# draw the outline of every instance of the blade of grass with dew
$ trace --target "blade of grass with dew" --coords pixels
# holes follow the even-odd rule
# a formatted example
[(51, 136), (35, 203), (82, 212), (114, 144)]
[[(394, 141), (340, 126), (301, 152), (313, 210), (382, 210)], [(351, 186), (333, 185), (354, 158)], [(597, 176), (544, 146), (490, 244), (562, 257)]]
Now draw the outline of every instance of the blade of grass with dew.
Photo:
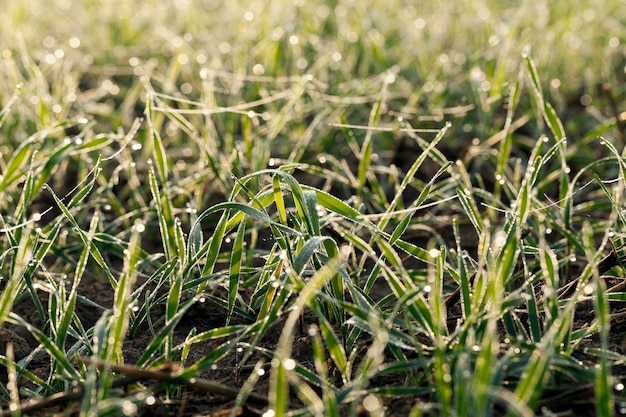
[(545, 241), (545, 233), (540, 233), (540, 241), (539, 260), (543, 278), (546, 284), (543, 296), (544, 304), (545, 322), (548, 327), (556, 320), (558, 320), (560, 315), (557, 297), (557, 291), (560, 286), (560, 281), (558, 271), (558, 261), (555, 253), (548, 245)]
[(277, 319), (284, 313), (284, 309), (291, 292), (282, 282), (283, 266), (286, 261), (278, 256), (274, 256), (280, 260), (270, 263), (277, 266), (271, 273), (271, 277), (265, 286), (267, 288), (263, 302), (256, 316), (256, 321), (258, 328), (251, 335), (249, 343), (250, 347), (244, 356), (242, 362), (246, 362), (271, 328), (277, 323)]
[[(409, 225), (412, 218), (423, 202), (429, 197), (431, 189), (436, 180), (448, 170), (452, 163), (448, 162), (437, 171), (424, 187), (414, 202), (409, 206), (410, 210), (400, 221), (393, 231), (388, 242), (393, 245), (406, 230)], [(386, 225), (381, 218), (381, 220), (377, 226), (381, 231)], [(390, 216), (395, 214), (387, 210), (384, 218), (390, 219), (392, 217), (387, 217), (387, 212)]]
[(146, 283), (139, 287), (135, 292), (140, 292), (144, 290), (148, 283), (156, 282), (155, 288), (148, 294), (147, 293), (145, 302), (141, 304), (139, 308), (135, 313), (129, 327), (129, 336), (134, 337), (139, 330), (139, 326), (148, 318), (150, 308), (160, 302), (158, 292), (165, 282), (170, 282), (171, 280), (170, 276), (177, 268), (179, 260), (175, 258), (164, 263), (147, 279)]
[(565, 216), (564, 220), (566, 225), (569, 225), (569, 212), (568, 208), (569, 200), (567, 197), (570, 187), (568, 174), (569, 170), (566, 159), (566, 134), (562, 123), (553, 107), (549, 102), (545, 101), (536, 67), (530, 56), (526, 53), (523, 57), (529, 74), (539, 109), (540, 109), (544, 118), (553, 134), (555, 140), (558, 145), (559, 154), (561, 163), (559, 193), (560, 206), (565, 212)]
[(68, 141), (61, 144), (50, 154), (46, 155), (46, 159), (43, 167), (39, 170), (36, 182), (34, 186), (35, 191), (41, 190), (45, 183), (47, 183), (53, 172), (59, 165), (71, 152), (76, 145), (74, 141)]
[[(505, 168), (509, 160), (509, 157), (513, 143), (513, 138), (511, 130), (511, 126), (513, 122), (515, 112), (520, 101), (521, 94), (521, 71), (515, 82), (510, 85), (505, 125), (503, 131), (504, 134), (503, 139), (500, 145), (500, 149), (498, 155), (497, 173), (502, 177), (504, 174)], [(498, 181), (495, 185), (496, 189), (496, 197), (498, 196), (497, 192), (499, 188), (499, 184)]]
[(425, 300), (424, 295), (425, 291), (423, 286), (418, 286), (408, 289), (403, 285), (395, 275), (395, 271), (389, 268), (383, 267), (382, 270), (387, 281), (395, 296), (398, 300), (396, 307), (399, 311), (406, 311), (427, 333), (429, 337), (433, 335), (435, 331), (433, 329), (436, 325), (429, 303)]
[[(174, 263), (173, 273), (168, 274), (169, 279), (166, 306), (165, 320), (166, 324), (175, 317), (181, 306), (181, 302), (183, 282), (183, 276), (177, 272), (180, 268), (180, 258), (175, 257), (170, 260), (177, 260)], [(173, 333), (170, 333), (165, 340), (164, 347), (165, 352), (168, 354), (172, 353), (171, 348), (173, 345)]]
[[(181, 303), (181, 304), (175, 314), (159, 331), (145, 348), (142, 355), (137, 361), (136, 366), (141, 367), (147, 366), (150, 359), (152, 359), (156, 352), (163, 348), (164, 342), (174, 329), (188, 310), (194, 303), (196, 300), (195, 298)], [(169, 354), (171, 352), (165, 352)]]
[[(15, 313), (11, 312), (7, 317), (7, 321), (13, 324), (26, 328), (37, 341), (39, 343), (45, 348), (46, 352), (49, 356), (67, 376), (68, 378), (76, 380), (80, 379), (80, 376), (72, 363), (60, 347), (56, 345), (56, 343), (39, 329)], [(65, 387), (52, 387), (56, 390), (64, 390), (69, 389), (69, 386)]]
[[(380, 230), (384, 229), (389, 220), (393, 217), (393, 212), (397, 206), (398, 202), (401, 198), (404, 191), (409, 184), (413, 179), (417, 172), (431, 152), (437, 145), (445, 135), (449, 127), (447, 124), (445, 127), (441, 129), (429, 145), (413, 163), (404, 176), (392, 200), (388, 205), (383, 216), (377, 225)], [(418, 207), (428, 196), (430, 188), (437, 178), (443, 174), (452, 163), (449, 162), (442, 167), (438, 171), (429, 181), (420, 194), (415, 202), (413, 202), (411, 206)]]
[[(201, 247), (194, 250), (195, 252), (191, 258), (185, 265), (182, 274), (186, 277), (192, 268), (198, 265), (199, 262), (206, 257), (202, 271), (202, 276), (207, 277), (211, 275), (219, 254), (222, 242), (228, 229), (227, 228), (228, 217), (230, 216), (230, 211), (225, 209), (218, 221), (211, 237), (208, 241), (203, 243)], [(201, 226), (203, 221), (216, 212), (214, 211), (205, 210), (196, 218), (191, 227), (190, 236), (194, 236), (202, 233)], [(202, 292), (206, 283), (199, 285), (198, 293)], [(188, 247), (193, 247), (193, 243), (189, 242)]]
[(431, 284), (429, 295), (429, 300), (432, 312), (433, 324), (433, 330), (436, 346), (442, 347), (444, 345), (447, 334), (447, 313), (443, 297), (444, 268), (446, 256), (446, 250), (445, 246), (441, 246), (438, 251), (435, 261), (435, 268), (432, 279), (429, 276), (429, 281)]
[(603, 138), (600, 138), (600, 144), (606, 146), (613, 155), (615, 155), (617, 162), (618, 162), (621, 173), (621, 177), (625, 179), (626, 179), (626, 160), (622, 157), (613, 144), (609, 141)]
[[(24, 378), (31, 381), (34, 385), (35, 384), (46, 392), (54, 392), (54, 388), (51, 386), (44, 380), (41, 377), (30, 371), (26, 367), (27, 365), (20, 365), (25, 362), (22, 360), (17, 363), (9, 360), (7, 357), (0, 355), (0, 365), (7, 367), (9, 364), (9, 362), (13, 362), (13, 366), (15, 366), (16, 373), (19, 378)], [(27, 364), (31, 361), (26, 361)]]
[(0, 181), (0, 192), (2, 192), (17, 182), (23, 176), (25, 161), (27, 161), (29, 156), (32, 152), (34, 143), (32, 140), (26, 140), (20, 144), (20, 145), (12, 154), (7, 165), (2, 174), (2, 177)]
[(107, 349), (106, 361), (118, 363), (123, 363), (124, 359), (122, 349), (123, 341), (125, 340), (129, 322), (129, 317), (128, 313), (131, 307), (130, 295), (136, 279), (137, 271), (137, 265), (141, 251), (140, 242), (140, 231), (134, 226), (131, 233), (125, 258), (123, 270), (121, 275), (114, 290), (113, 311), (112, 321), (110, 330), (109, 341), (112, 341)]
[[(372, 314), (372, 311), (376, 311), (376, 307), (373, 306), (368, 309), (361, 306), (357, 306), (345, 303), (341, 303), (341, 308), (353, 315), (347, 322), (348, 324), (373, 336), (374, 336), (377, 329), (371, 327), (369, 321), (369, 314)], [(389, 344), (410, 351), (416, 351), (413, 341), (409, 336), (394, 328), (388, 330)], [(415, 293), (411, 293), (409, 297), (403, 297), (401, 306), (403, 307), (417, 297)], [(406, 327), (403, 322), (395, 323), (399, 328)], [(349, 367), (353, 367), (354, 361), (351, 359)], [(379, 319), (384, 321), (384, 316)], [(428, 328), (424, 326), (420, 328)]]
[(265, 362), (262, 360), (258, 360), (251, 371), (249, 376), (241, 387), (233, 405), (232, 410), (229, 417), (236, 417), (240, 415), (240, 411), (244, 406), (247, 400), (252, 393), (260, 378), (265, 372), (264, 368)]
[(59, 347), (64, 348), (67, 336), (73, 319), (74, 319), (76, 302), (78, 293), (78, 287), (86, 270), (87, 262), (92, 251), (91, 247), (93, 244), (93, 237), (96, 231), (100, 221), (97, 211), (92, 218), (89, 230), (86, 234), (86, 238), (87, 242), (82, 251), (78, 262), (76, 266), (70, 291), (66, 299), (61, 300), (62, 305), (58, 306), (58, 311), (52, 311), (50, 315), (51, 321), (53, 317), (57, 317), (58, 321), (53, 331), (56, 336), (56, 342)]
[[(370, 187), (381, 202), (384, 201), (384, 193), (377, 187), (378, 183), (373, 177), (372, 172), (370, 168), (372, 160), (373, 148), (373, 141), (372, 136), (374, 131), (370, 128), (376, 127), (380, 120), (383, 107), (386, 105), (388, 93), (388, 77), (384, 77), (382, 86), (380, 90), (379, 97), (374, 104), (370, 112), (366, 133), (361, 149), (358, 155), (359, 161), (357, 179), (358, 177), (358, 193), (363, 193), (366, 189), (366, 182), (369, 178)], [(361, 199), (365, 201), (365, 196), (361, 194)]]
[[(595, 294), (593, 301), (595, 314), (598, 324), (601, 347), (601, 352), (608, 352), (611, 326), (609, 298), (604, 284), (598, 275), (598, 271), (594, 256), (596, 251), (594, 247), (593, 230), (589, 222), (585, 221), (582, 227), (582, 234), (585, 245), (587, 258), (591, 262), (594, 273), (592, 279)], [(611, 366), (606, 353), (600, 354), (595, 383), (595, 393), (596, 415), (603, 417), (615, 416), (615, 399), (613, 394)], [(621, 210), (618, 206), (616, 209)]]
[(244, 181), (254, 177), (268, 174), (277, 176), (286, 183), (291, 192), (297, 213), (298, 217), (299, 218), (305, 221), (307, 231), (310, 235), (314, 236), (319, 234), (319, 227), (316, 228), (315, 224), (312, 222), (313, 214), (309, 212), (309, 207), (305, 196), (304, 187), (290, 174), (279, 169), (269, 170), (261, 170), (249, 175), (242, 177), (240, 181)]
[[(388, 348), (389, 344), (388, 321), (381, 321), (381, 318), (377, 312), (371, 311), (368, 318), (368, 324), (373, 329), (372, 340), (364, 356), (355, 370), (349, 388), (353, 392), (360, 392), (366, 388), (370, 383), (371, 379), (377, 374), (379, 368), (385, 360), (384, 352)], [(339, 396), (339, 401), (345, 401), (344, 396)], [(348, 391), (344, 390), (344, 393)]]
[[(58, 219), (38, 241), (38, 246), (32, 258), (38, 260), (42, 259), (49, 254), (50, 250), (53, 246), (55, 241), (61, 230), (63, 219)], [(30, 297), (35, 305), (42, 323), (46, 323), (47, 319), (43, 306), (39, 297), (36, 296), (37, 290), (34, 279), (33, 278), (35, 270), (39, 265), (35, 262), (30, 264), (23, 275), (24, 280), (30, 293)], [(46, 330), (46, 324), (42, 327)]]
[(20, 96), (23, 90), (23, 84), (20, 83), (16, 85), (15, 89), (11, 97), (8, 101), (0, 111), (0, 128), (1, 128), (9, 114), (12, 107)]
[(340, 372), (344, 383), (348, 381), (350, 377), (346, 352), (339, 338), (335, 333), (329, 321), (318, 311), (317, 317), (322, 337), (328, 353)]
[(433, 283), (434, 288), (431, 289), (432, 298), (431, 299), (430, 307), (432, 310), (430, 328), (434, 345), (434, 378), (439, 402), (443, 415), (448, 415), (449, 409), (452, 403), (453, 393), (452, 384), (451, 367), (446, 354), (447, 344), (445, 340), (445, 336), (447, 332), (445, 319), (446, 315), (443, 302), (441, 298), (441, 292), (443, 289), (443, 262), (445, 259), (445, 249), (442, 247), (436, 261), (436, 268)]
[(258, 309), (257, 320), (263, 320), (268, 311), (276, 292), (282, 272), (283, 265), (284, 261), (278, 253), (276, 245), (271, 248), (259, 278), (256, 283), (254, 291), (250, 299), (250, 306), (254, 309)]
[(470, 180), (469, 175), (462, 163), (459, 160), (456, 165), (458, 174), (457, 195), (460, 203), (479, 236), (484, 232), (484, 227), (481, 216), (473, 196), (471, 180)]
[(229, 325), (239, 288), (243, 246), (246, 229), (246, 219), (244, 218), (239, 224), (236, 236), (233, 245), (231, 253), (228, 292), (228, 306), (226, 320), (226, 325)]
[[(328, 380), (328, 367), (325, 359), (324, 344), (319, 334), (316, 327), (310, 330), (313, 353), (314, 364), (316, 373), (321, 380)], [(327, 410), (329, 415), (336, 417), (338, 412), (337, 399), (334, 391), (325, 383), (322, 387), (322, 401), (311, 401), (311, 405), (313, 408), (316, 416), (324, 416), (324, 410)]]
[(319, 270), (308, 280), (308, 284), (299, 294), (291, 310), (283, 327), (276, 350), (276, 359), (272, 361), (272, 373), (270, 379), (270, 389), (269, 396), (270, 408), (275, 411), (275, 415), (284, 415), (288, 410), (289, 388), (289, 381), (293, 376), (289, 376), (295, 367), (295, 361), (292, 367), (292, 362), (291, 355), (294, 332), (299, 318), (307, 305), (309, 305), (318, 292), (321, 292), (325, 284), (336, 274), (340, 264), (339, 258), (333, 258)]
[(95, 182), (99, 169), (91, 170), (94, 174), (93, 178), (87, 183), (87, 186), (82, 188), (70, 201), (66, 206), (61, 199), (59, 199), (55, 192), (46, 184), (44, 184), (43, 188), (49, 191), (57, 205), (66, 219), (71, 223), (84, 245), (89, 246), (90, 250), (90, 254), (94, 260), (102, 269), (106, 273), (107, 277), (111, 283), (116, 282), (108, 266), (96, 245), (91, 245), (89, 236), (82, 229), (72, 214), (70, 210), (78, 205), (90, 192)]
[[(263, 191), (256, 194), (249, 190), (245, 183), (254, 176), (249, 176), (243, 180), (236, 178), (236, 186), (229, 200), (234, 201), (236, 192), (240, 189), (246, 193), (251, 201), (250, 206), (262, 212), (266, 218), (271, 218), (266, 208), (273, 202), (276, 208), (279, 213), (280, 224), (284, 225), (284, 227), (288, 227), (286, 216), (286, 208), (282, 189), (280, 185), (279, 177), (274, 175), (272, 178), (272, 191)], [(287, 256), (291, 256), (289, 235), (282, 232), (272, 220), (268, 225), (273, 237), (282, 250), (284, 250)], [(241, 216), (245, 214), (241, 212), (233, 216), (229, 224), (230, 226), (235, 222), (241, 222)], [(285, 218), (283, 222), (282, 216), (284, 213)], [(301, 228), (294, 226), (297, 230)], [(281, 210), (283, 214), (280, 214)]]
[[(389, 239), (389, 234), (380, 230), (374, 225), (363, 217), (359, 211), (337, 198), (326, 192), (312, 187), (303, 186), (304, 189), (312, 189), (316, 191), (318, 203), (325, 209), (337, 214), (358, 224), (365, 226), (372, 231), (381, 235), (386, 239)], [(399, 239), (393, 244), (400, 248), (408, 254), (416, 258), (427, 263), (432, 263), (431, 259), (427, 251), (411, 243)]]
[(528, 298), (527, 303), (527, 308), (528, 318), (530, 330), (530, 334), (534, 343), (538, 343), (541, 339), (542, 331), (543, 327), (541, 324), (541, 318), (539, 312), (539, 308), (537, 304), (537, 297), (534, 286), (532, 282), (528, 282), (527, 287)]
[(546, 379), (545, 377), (548, 372), (551, 365), (558, 357), (557, 353), (566, 350), (568, 346), (563, 346), (563, 342), (570, 332), (571, 325), (573, 320), (578, 298), (583, 290), (579, 288), (562, 309), (559, 320), (554, 321), (550, 327), (546, 329), (539, 341), (535, 343), (532, 351), (520, 379), (516, 389), (515, 394), (520, 401), (526, 403), (532, 408), (536, 406), (537, 402), (544, 390)]
[[(15, 208), (14, 221), (19, 224), (26, 222), (26, 218), (28, 215), (28, 209), (31, 204), (34, 193), (35, 172), (32, 170), (33, 162), (31, 161), (31, 165), (26, 175), (26, 178), (22, 186), (22, 192), (16, 207)], [(41, 216), (41, 213), (32, 213), (32, 220), (40, 220)], [(19, 225), (17, 229), (18, 233), (17, 239), (19, 239)]]
[(241, 212), (233, 215), (224, 226), (225, 230), (229, 230), (240, 223), (244, 216), (248, 216), (255, 220), (262, 222), (275, 227), (282, 232), (297, 236), (301, 236), (300, 232), (290, 227), (282, 225), (283, 224), (274, 221), (265, 213), (246, 204), (235, 202), (223, 202), (215, 205), (206, 210), (201, 217), (203, 218), (218, 211), (225, 210), (233, 210)]
[(274, 199), (277, 211), (278, 211), (280, 221), (283, 225), (287, 225), (287, 216), (286, 211), (285, 204), (282, 191), (280, 185), (279, 176), (273, 176), (272, 181), (273, 188), (274, 194)]
[(189, 367), (180, 373), (178, 377), (184, 380), (196, 377), (197, 373), (210, 369), (212, 365), (216, 364), (225, 356), (234, 349), (240, 343), (242, 338), (246, 336), (244, 332), (240, 334), (231, 336), (232, 338), (213, 349), (209, 353), (197, 360)]
[(149, 182), (151, 191), (156, 208), (162, 244), (167, 260), (171, 259), (177, 255), (176, 250), (176, 246), (173, 240), (173, 234), (174, 221), (170, 202), (165, 189), (163, 193), (159, 186), (157, 176), (152, 165), (149, 165)]
[(458, 257), (458, 269), (459, 283), (462, 306), (464, 317), (467, 321), (471, 314), (471, 289), (470, 278), (467, 272), (466, 258), (470, 255), (462, 248), (461, 235), (459, 229), (459, 222), (457, 217), (453, 221), (453, 232), (455, 237), (456, 249)]
[[(15, 254), (11, 261), (11, 274), (6, 282), (4, 289), (0, 297), (0, 326), (13, 310), (13, 303), (23, 289), (23, 276), (31, 262), (30, 244), (30, 226), (26, 224), (25, 231), (27, 233), (22, 233), (21, 238), (15, 250)], [(6, 231), (5, 234), (10, 232)]]
[(307, 240), (302, 247), (298, 253), (292, 265), (295, 273), (299, 276), (303, 271), (305, 266), (311, 259), (316, 251), (326, 240), (330, 240), (330, 237), (322, 236), (314, 236)]

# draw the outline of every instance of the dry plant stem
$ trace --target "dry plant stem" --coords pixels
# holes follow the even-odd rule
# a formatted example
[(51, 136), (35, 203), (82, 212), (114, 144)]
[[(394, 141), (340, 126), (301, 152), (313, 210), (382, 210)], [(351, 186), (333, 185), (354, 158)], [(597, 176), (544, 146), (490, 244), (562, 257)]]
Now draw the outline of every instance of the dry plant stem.
[[(9, 410), (3, 411), (0, 415), (2, 417), (9, 417), (15, 415), (16, 411), (20, 415), (25, 415), (36, 411), (59, 406), (68, 403), (81, 400), (84, 394), (83, 389), (70, 392), (60, 392), (38, 401), (22, 404), (17, 410)], [(136, 382), (141, 378), (129, 377), (124, 377), (114, 380), (112, 383), (112, 388), (120, 388)]]
[[(156, 370), (149, 370), (136, 367), (131, 365), (107, 364), (87, 358), (81, 357), (77, 359), (83, 363), (95, 365), (99, 369), (107, 368), (115, 372), (126, 375), (125, 377), (117, 379), (112, 382), (112, 388), (120, 388), (142, 380), (152, 380), (164, 383), (187, 386), (199, 391), (208, 392), (230, 398), (236, 398), (239, 394), (240, 390), (208, 380), (199, 378), (194, 378), (187, 380), (182, 379), (172, 374), (170, 368), (164, 368)], [(35, 403), (21, 405), (18, 410), (9, 410), (3, 411), (0, 417), (11, 417), (16, 411), (21, 414), (30, 413), (36, 411), (61, 405), (80, 400), (83, 396), (83, 390), (76, 390), (78, 391), (58, 393)], [(269, 404), (267, 398), (258, 394), (250, 393), (246, 399), (246, 403), (256, 407), (265, 407)]]
[[(102, 369), (108, 366), (112, 371), (128, 376), (136, 378), (136, 380), (153, 380), (165, 383), (187, 386), (199, 391), (209, 392), (231, 398), (236, 398), (240, 392), (239, 390), (216, 382), (200, 378), (193, 378), (188, 380), (182, 379), (174, 375), (170, 371), (156, 370), (148, 370), (129, 365), (112, 364), (108, 365), (102, 362), (93, 360), (89, 358), (81, 358), (78, 359), (84, 363), (95, 365), (98, 369)], [(268, 402), (266, 397), (256, 394), (250, 393), (247, 398), (246, 402), (258, 406), (267, 406)]]

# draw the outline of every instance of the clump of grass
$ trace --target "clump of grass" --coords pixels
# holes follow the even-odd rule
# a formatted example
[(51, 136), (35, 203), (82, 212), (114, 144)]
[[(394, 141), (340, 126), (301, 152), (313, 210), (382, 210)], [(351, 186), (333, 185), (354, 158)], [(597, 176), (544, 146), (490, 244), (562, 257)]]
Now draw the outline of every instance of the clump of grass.
[[(182, 385), (219, 389), (219, 384), (203, 383), (217, 372), (239, 387), (233, 411), (263, 394), (264, 415), (382, 415), (396, 404), (406, 404), (411, 415), (534, 415), (538, 410), (558, 412), (567, 396), (587, 397), (596, 415), (612, 416), (622, 400), (619, 306), (625, 297), (619, 282), (622, 266), (624, 164), (615, 100), (588, 108), (581, 121), (559, 117), (573, 106), (564, 89), (579, 85), (589, 96), (591, 79), (571, 56), (582, 53), (588, 70), (599, 66), (604, 81), (619, 82), (611, 62), (603, 59), (620, 45), (600, 35), (589, 51), (580, 40), (597, 21), (608, 26), (619, 20), (619, 11), (583, 5), (581, 15), (571, 8), (529, 2), (516, 9), (473, 2), (420, 10), (398, 3), (370, 5), (283, 4), (265, 9), (257, 2), (233, 13), (214, 13), (230, 25), (215, 25), (215, 42), (206, 42), (199, 27), (215, 21), (214, 15), (179, 1), (175, 18), (159, 4), (130, 5), (115, 2), (95, 5), (105, 25), (75, 35), (40, 19), (50, 32), (38, 48), (40, 30), (23, 29), (17, 48), (0, 47), (7, 75), (2, 81), (0, 188), (0, 286), (0, 322), (29, 337), (32, 351), (21, 357), (0, 351), (9, 384), (0, 391), (9, 413), (18, 413), (25, 399), (39, 400), (80, 388), (79, 412), (91, 415), (132, 414), (161, 398), (182, 398)], [(141, 382), (132, 395), (118, 391), (125, 368), (159, 376), (155, 383)], [(538, 49), (520, 54), (522, 43), (534, 43), (540, 35), (573, 46), (557, 54)], [(16, 26), (34, 4), (7, 4)], [(535, 19), (534, 6), (552, 11), (551, 19)], [(422, 45), (419, 59), (407, 52), (406, 44)], [(85, 22), (91, 21), (88, 9), (76, 9)], [(63, 13), (65, 5), (57, 2), (49, 13)], [(87, 291), (90, 284), (105, 289), (100, 295)], [(19, 311), (27, 304), (35, 314), (28, 317)]]

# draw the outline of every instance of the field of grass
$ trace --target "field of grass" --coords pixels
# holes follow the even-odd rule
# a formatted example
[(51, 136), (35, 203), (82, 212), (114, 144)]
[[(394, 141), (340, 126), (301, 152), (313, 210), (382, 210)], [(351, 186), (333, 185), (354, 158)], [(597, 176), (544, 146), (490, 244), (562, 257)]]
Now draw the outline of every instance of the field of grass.
[(624, 197), (626, 168), (626, 6), (619, 0), (539, 1), (444, 0), (436, 2), (379, 1), (94, 0), (3, 0), (0, 45), (0, 409), (3, 416), (38, 415), (461, 416), (609, 416), (626, 414), (626, 201)]

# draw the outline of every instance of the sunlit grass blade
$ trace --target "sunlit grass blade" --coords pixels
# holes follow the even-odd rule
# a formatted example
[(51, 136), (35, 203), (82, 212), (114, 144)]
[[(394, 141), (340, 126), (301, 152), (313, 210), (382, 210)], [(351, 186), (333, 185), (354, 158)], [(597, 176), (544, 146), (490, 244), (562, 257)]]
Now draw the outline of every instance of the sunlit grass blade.
[(26, 328), (38, 342), (44, 347), (46, 352), (57, 367), (58, 370), (63, 372), (68, 378), (79, 379), (80, 377), (75, 367), (62, 349), (50, 338), (37, 328), (19, 316), (14, 313), (10, 313), (7, 320), (12, 323)]
[(75, 309), (78, 291), (78, 287), (84, 274), (91, 251), (91, 247), (93, 244), (93, 237), (100, 221), (100, 217), (96, 214), (92, 218), (89, 230), (87, 233), (87, 242), (81, 253), (74, 275), (71, 289), (66, 300), (61, 300), (62, 305), (58, 306), (57, 312), (52, 312), (57, 314), (59, 320), (56, 327), (52, 329), (56, 336), (56, 341), (59, 347), (64, 347), (66, 339), (71, 323), (74, 318)]
[(173, 241), (173, 234), (174, 220), (172, 214), (169, 196), (161, 190), (153, 167), (150, 165), (149, 172), (149, 178), (150, 188), (152, 193), (156, 208), (163, 247), (167, 260), (172, 259), (175, 255), (175, 245)]
[(339, 338), (335, 333), (329, 321), (322, 315), (318, 313), (318, 322), (320, 326), (320, 330), (329, 354), (332, 359), (341, 373), (343, 380), (347, 382), (350, 378), (346, 352)]
[(15, 183), (23, 176), (25, 171), (24, 168), (29, 156), (33, 150), (34, 144), (32, 140), (26, 140), (13, 153), (6, 167), (3, 171), (0, 181), (0, 193)]
[(184, 315), (196, 300), (192, 299), (181, 304), (174, 315), (159, 331), (146, 347), (144, 351), (136, 363), (136, 366), (140, 367), (148, 365), (150, 360), (153, 359), (154, 355), (162, 349), (165, 341), (172, 333), (172, 331), (183, 317)]
[(241, 277), (240, 276), (244, 238), (246, 230), (245, 218), (239, 225), (231, 253), (229, 278), (228, 293), (228, 307), (226, 319), (226, 324), (228, 325), (231, 318), (237, 295), (238, 295), (239, 286)]
[[(431, 152), (439, 143), (446, 133), (449, 127), (447, 124), (436, 136), (428, 146), (413, 163), (404, 176), (396, 192), (394, 197), (385, 210), (385, 214), (377, 225), (377, 228), (384, 229), (387, 223), (392, 216), (392, 212), (396, 209), (398, 203), (402, 196), (402, 194), (410, 183), (414, 178), (418, 170), (427, 158), (431, 156)], [(430, 188), (437, 178), (443, 174), (451, 164), (450, 162), (442, 167), (429, 181), (416, 200), (410, 205), (417, 207), (427, 198)]]
[(294, 305), (298, 308), (293, 308), (289, 314), (283, 328), (276, 351), (276, 361), (272, 361), (272, 373), (270, 381), (270, 390), (269, 397), (270, 405), (277, 415), (282, 415), (287, 412), (288, 408), (290, 374), (292, 373), (295, 367), (295, 363), (291, 358), (292, 342), (296, 325), (299, 318), (305, 306), (309, 305), (318, 292), (320, 292), (324, 285), (336, 274), (339, 263), (339, 259), (335, 258), (325, 265), (319, 270), (308, 280), (308, 284), (300, 293)]

